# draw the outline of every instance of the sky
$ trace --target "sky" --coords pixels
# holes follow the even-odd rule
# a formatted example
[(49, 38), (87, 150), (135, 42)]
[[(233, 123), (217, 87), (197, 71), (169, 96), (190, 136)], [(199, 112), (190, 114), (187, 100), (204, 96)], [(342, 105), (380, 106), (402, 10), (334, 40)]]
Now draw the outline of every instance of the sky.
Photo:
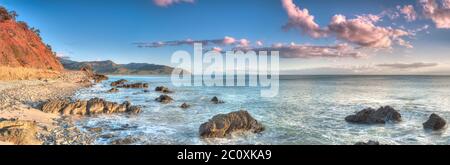
[(175, 66), (169, 62), (171, 55), (178, 50), (193, 51), (192, 43), (199, 42), (204, 43), (204, 48), (221, 52), (231, 50), (280, 51), (280, 64), (282, 73), (291, 74), (450, 74), (450, 0), (276, 0), (104, 0), (0, 0), (0, 4), (19, 13), (18, 19), (27, 22), (30, 26), (40, 29), (44, 42), (50, 44), (59, 56), (69, 57), (73, 60), (80, 61), (111, 60), (118, 63), (142, 62)]

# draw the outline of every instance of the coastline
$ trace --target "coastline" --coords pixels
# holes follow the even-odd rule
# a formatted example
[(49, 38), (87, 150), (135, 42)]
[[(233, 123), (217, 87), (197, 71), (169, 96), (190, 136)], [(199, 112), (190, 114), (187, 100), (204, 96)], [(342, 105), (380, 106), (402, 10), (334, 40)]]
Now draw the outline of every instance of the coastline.
[[(90, 78), (83, 72), (79, 71), (63, 71), (61, 74), (53, 78), (45, 79), (23, 80), (12, 80), (0, 81), (0, 119), (14, 120), (19, 121), (27, 121), (36, 123), (37, 131), (37, 138), (40, 142), (24, 143), (27, 144), (44, 144), (49, 142), (44, 139), (49, 139), (49, 136), (55, 136), (53, 133), (58, 130), (61, 130), (60, 126), (71, 122), (57, 114), (46, 113), (40, 110), (39, 107), (42, 103), (51, 99), (56, 99), (69, 98), (73, 96), (77, 90), (91, 85), (90, 81), (84, 81)], [(0, 144), (13, 144), (13, 143), (0, 140)], [(57, 142), (58, 138), (52, 138)], [(60, 140), (59, 139), (60, 143), (65, 143)]]

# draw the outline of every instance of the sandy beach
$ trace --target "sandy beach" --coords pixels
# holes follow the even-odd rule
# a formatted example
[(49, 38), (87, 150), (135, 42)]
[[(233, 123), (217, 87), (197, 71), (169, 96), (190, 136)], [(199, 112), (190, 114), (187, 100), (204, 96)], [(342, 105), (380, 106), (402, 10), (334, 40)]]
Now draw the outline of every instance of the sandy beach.
[[(42, 112), (38, 107), (45, 101), (52, 99), (69, 98), (79, 89), (90, 85), (90, 83), (85, 81), (88, 77), (83, 72), (75, 71), (66, 71), (53, 78), (47, 79), (0, 81), (0, 119), (14, 119), (18, 121), (28, 121), (35, 122), (38, 130), (38, 134), (42, 137), (51, 135), (52, 132), (59, 128), (62, 119), (60, 115)], [(13, 144), (10, 142), (0, 141), (0, 144)], [(33, 144), (42, 144), (45, 142), (41, 141)]]

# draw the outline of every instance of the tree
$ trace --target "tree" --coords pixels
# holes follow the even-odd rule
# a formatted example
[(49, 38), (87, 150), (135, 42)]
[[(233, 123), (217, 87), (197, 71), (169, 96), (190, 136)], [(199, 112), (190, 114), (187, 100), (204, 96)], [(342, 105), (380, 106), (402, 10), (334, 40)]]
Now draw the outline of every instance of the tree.
[(0, 21), (13, 20), (17, 20), (15, 19), (19, 16), (18, 15), (15, 11), (8, 11), (5, 7), (1, 6), (0, 7)]

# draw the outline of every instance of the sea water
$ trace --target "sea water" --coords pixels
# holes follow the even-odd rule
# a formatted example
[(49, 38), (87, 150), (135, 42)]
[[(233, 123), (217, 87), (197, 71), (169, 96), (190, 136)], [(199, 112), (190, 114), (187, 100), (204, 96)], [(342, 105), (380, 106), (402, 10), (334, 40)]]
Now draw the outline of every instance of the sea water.
[[(137, 115), (123, 114), (101, 115), (83, 118), (77, 121), (77, 126), (86, 132), (87, 128), (98, 127), (103, 128), (96, 139), (95, 144), (110, 144), (113, 140), (129, 137), (136, 139), (132, 144), (309, 144), (353, 144), (359, 141), (374, 140), (384, 144), (450, 144), (450, 135), (448, 130), (438, 131), (427, 131), (423, 129), (422, 123), (426, 121), (431, 113), (436, 113), (448, 120), (450, 119), (450, 77), (440, 76), (280, 76), (280, 84), (278, 96), (270, 98), (260, 97), (260, 88), (254, 87), (173, 87), (169, 76), (110, 76), (110, 80), (97, 84), (92, 87), (78, 91), (75, 98), (82, 99), (97, 97), (116, 102), (130, 101), (134, 105), (142, 106), (142, 113)], [(223, 114), (239, 110), (247, 110), (251, 115), (265, 126), (266, 130), (258, 134), (248, 133), (238, 133), (226, 138), (216, 139), (203, 139), (199, 137), (199, 126), (217, 114)], [(401, 113), (403, 121), (399, 123), (392, 123), (372, 125), (364, 125), (348, 123), (343, 118), (367, 107), (377, 108), (386, 105), (392, 106)], [(119, 79), (127, 79), (130, 83), (139, 82), (145, 82), (150, 84), (149, 92), (145, 92), (141, 89), (122, 89), (117, 93), (106, 93), (111, 88), (110, 83)], [(153, 90), (157, 86), (166, 86), (175, 92), (170, 95), (175, 101), (165, 105), (153, 100), (162, 94)], [(213, 104), (209, 101), (215, 96), (224, 101), (224, 104)], [(178, 107), (185, 102), (192, 106), (187, 109), (182, 109)]]

